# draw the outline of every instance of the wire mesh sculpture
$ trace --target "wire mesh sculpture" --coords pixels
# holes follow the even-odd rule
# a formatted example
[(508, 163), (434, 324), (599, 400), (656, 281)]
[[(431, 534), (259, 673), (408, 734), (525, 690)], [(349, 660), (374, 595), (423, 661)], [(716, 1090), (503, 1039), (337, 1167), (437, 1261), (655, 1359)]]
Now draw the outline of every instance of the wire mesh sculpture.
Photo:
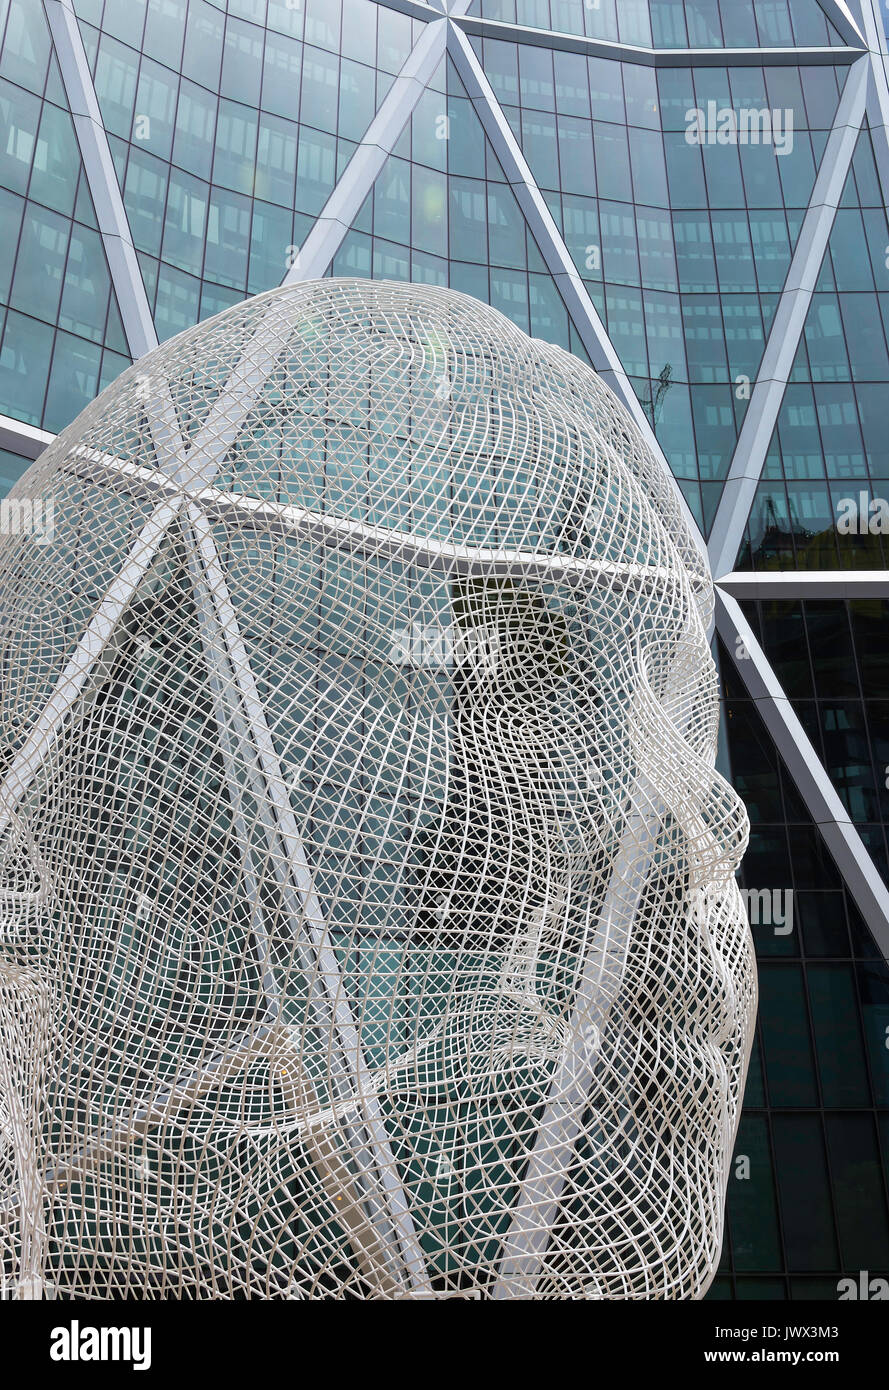
[(51, 542), (20, 527), (0, 551), (0, 833), (0, 1251), (7, 1297), (690, 1299), (706, 1290), (720, 1252), (727, 1173), (750, 1045), (756, 991), (749, 931), (733, 877), (747, 836), (741, 803), (714, 770), (718, 691), (706, 637), (712, 589), (660, 467), (624, 410), (592, 371), (557, 347), (530, 339), (493, 309), (442, 288), (332, 279), (272, 291), (178, 336), (125, 373), (49, 447), (12, 496), (54, 518)]

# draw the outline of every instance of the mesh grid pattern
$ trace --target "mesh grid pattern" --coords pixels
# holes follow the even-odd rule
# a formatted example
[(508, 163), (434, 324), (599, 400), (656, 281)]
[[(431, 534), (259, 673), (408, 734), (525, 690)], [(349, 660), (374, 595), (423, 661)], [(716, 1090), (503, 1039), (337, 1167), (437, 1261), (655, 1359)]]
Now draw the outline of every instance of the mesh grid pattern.
[(46, 450), (12, 495), (53, 501), (54, 543), (4, 536), (0, 573), (3, 744), (0, 1004), (4, 1279), (20, 1296), (561, 1299), (700, 1297), (718, 1261), (727, 1171), (750, 1044), (756, 990), (749, 930), (733, 878), (748, 832), (740, 802), (714, 770), (718, 691), (707, 642), (710, 581), (664, 477), (625, 411), (590, 369), (462, 294), (427, 287), (336, 279), (276, 289), (180, 336), (127, 371)]

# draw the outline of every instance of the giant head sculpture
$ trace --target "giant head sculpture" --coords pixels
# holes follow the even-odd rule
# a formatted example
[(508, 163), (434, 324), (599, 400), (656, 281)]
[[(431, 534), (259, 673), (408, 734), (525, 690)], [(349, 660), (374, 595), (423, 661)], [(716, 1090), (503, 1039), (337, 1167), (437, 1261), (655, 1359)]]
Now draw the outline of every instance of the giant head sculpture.
[(747, 832), (739, 800), (714, 771), (718, 689), (707, 643), (710, 582), (667, 479), (630, 417), (590, 368), (467, 297), (436, 288), (334, 279), (281, 289), (238, 306), (165, 344), (124, 374), (47, 449), (13, 493), (20, 520), (0, 549), (0, 1250), (6, 1287), (18, 1296), (583, 1299), (700, 1297), (719, 1259), (727, 1173), (750, 1044), (755, 987), (749, 932), (733, 877)]

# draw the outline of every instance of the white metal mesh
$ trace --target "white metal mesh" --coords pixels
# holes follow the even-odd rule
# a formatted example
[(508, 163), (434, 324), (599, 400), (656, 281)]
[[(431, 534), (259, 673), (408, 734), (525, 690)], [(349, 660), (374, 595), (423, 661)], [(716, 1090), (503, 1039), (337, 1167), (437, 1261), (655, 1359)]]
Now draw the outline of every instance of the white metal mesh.
[(53, 534), (5, 536), (0, 554), (1, 933), (2, 1244), (5, 1286), (21, 1296), (375, 1298), (671, 1298), (700, 1296), (718, 1261), (727, 1170), (750, 1044), (755, 988), (750, 935), (733, 878), (747, 832), (739, 800), (714, 771), (718, 691), (705, 633), (711, 595), (707, 574), (667, 484), (627, 414), (591, 370), (470, 298), (430, 287), (330, 280), (285, 288), (238, 306), (162, 346), (111, 385), (29, 470), (13, 496), (42, 500)]

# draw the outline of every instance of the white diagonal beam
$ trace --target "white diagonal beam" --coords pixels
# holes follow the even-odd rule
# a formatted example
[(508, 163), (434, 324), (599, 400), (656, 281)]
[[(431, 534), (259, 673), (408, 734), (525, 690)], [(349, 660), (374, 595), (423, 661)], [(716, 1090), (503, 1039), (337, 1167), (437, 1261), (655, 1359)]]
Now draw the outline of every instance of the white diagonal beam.
[(660, 463), (688, 530), (706, 559), (706, 546), (687, 502), (665, 458), (651, 426), (535, 180), (521, 148), (482, 69), (471, 43), (459, 25), (449, 21), (448, 51), (542, 255), (592, 363), (630, 413), (650, 450)]
[(803, 800), (831, 854), (846, 885), (884, 957), (889, 961), (889, 892), (771, 666), (735, 598), (717, 588), (717, 628), (735, 662), (736, 668)]
[(435, 71), (445, 55), (446, 41), (446, 22), (443, 18), (429, 24), (417, 41), (302, 245), (294, 262), (283, 279), (286, 284), (321, 278), (326, 272)]
[[(311, 946), (311, 959), (306, 963), (316, 1013), (321, 1007), (333, 1030), (334, 1052), (342, 1071), (330, 1079), (344, 1101), (353, 1102), (358, 1096), (363, 1121), (358, 1132), (351, 1126), (349, 1148), (358, 1165), (358, 1184), (366, 1187), (365, 1198), (381, 1237), (382, 1248), (392, 1255), (397, 1250), (409, 1289), (425, 1294), (431, 1291), (424, 1259), (374, 1088), (374, 1079), (367, 1064), (342, 979), (342, 975), (317, 892), (263, 704), (254, 677), (209, 521), (195, 503), (188, 503), (185, 526), (200, 569), (195, 570), (195, 585), (202, 611), (212, 614), (211, 642), (221, 636), (252, 746), (258, 755), (263, 781), (261, 798), (271, 811), (274, 824), (270, 845), (275, 872), (284, 876), (285, 899), (295, 894), (305, 937)], [(371, 1177), (377, 1172), (381, 1193), (378, 1198)]]
[(845, 0), (818, 0), (819, 5), (846, 43), (855, 46), (865, 44), (865, 38), (857, 22)]
[(136, 360), (157, 345), (157, 337), (105, 130), (72, 0), (42, 0), (61, 74), (107, 261), (131, 356)]
[(850, 69), (783, 289), (713, 523), (708, 547), (713, 574), (725, 574), (733, 568), (748, 520), (798, 348), (851, 163), (864, 114), (870, 60), (864, 57)]

